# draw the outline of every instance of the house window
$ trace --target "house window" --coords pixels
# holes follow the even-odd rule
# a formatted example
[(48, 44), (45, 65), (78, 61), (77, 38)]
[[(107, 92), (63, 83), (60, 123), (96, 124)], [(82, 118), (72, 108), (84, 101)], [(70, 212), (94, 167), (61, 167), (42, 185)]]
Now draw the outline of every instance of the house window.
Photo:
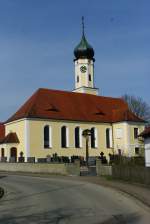
[(106, 147), (109, 148), (110, 148), (110, 129), (108, 127), (106, 130)]
[(1, 148), (1, 157), (4, 157), (5, 155), (5, 153), (4, 148)]
[(44, 148), (48, 148), (51, 147), (50, 141), (50, 137), (51, 131), (49, 126), (47, 124), (44, 128)]
[(80, 129), (81, 128), (77, 127), (75, 129), (75, 148), (80, 148)]
[(79, 82), (79, 76), (77, 76), (77, 82)]
[(61, 129), (61, 147), (64, 148), (69, 147), (69, 135), (68, 128), (65, 126), (64, 125)]
[(135, 147), (135, 154), (138, 155), (139, 155), (139, 147)]
[(134, 128), (134, 139), (137, 139), (138, 137), (138, 128)]
[(93, 126), (93, 128), (91, 128), (91, 148), (96, 148), (97, 146), (97, 128), (96, 130)]
[(89, 81), (91, 81), (91, 75), (89, 73)]

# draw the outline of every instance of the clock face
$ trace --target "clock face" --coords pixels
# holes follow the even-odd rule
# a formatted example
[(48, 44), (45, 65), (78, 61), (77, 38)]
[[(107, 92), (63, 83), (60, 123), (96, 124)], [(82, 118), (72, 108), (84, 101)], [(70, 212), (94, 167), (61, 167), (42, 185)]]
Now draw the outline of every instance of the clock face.
[(81, 72), (84, 73), (87, 71), (87, 67), (84, 65), (85, 66), (81, 66), (80, 69)]

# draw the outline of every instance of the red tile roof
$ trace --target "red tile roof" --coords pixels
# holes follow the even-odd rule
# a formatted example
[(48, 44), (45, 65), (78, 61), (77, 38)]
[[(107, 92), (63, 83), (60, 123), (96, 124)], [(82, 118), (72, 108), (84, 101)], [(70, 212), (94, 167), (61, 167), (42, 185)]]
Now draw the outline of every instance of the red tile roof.
[(42, 89), (38, 89), (26, 102), (15, 114), (6, 121), (6, 123), (23, 118), (34, 118), (64, 120), (76, 121), (95, 122), (111, 122), (126, 121), (145, 122), (133, 114), (128, 108), (127, 104), (120, 98), (114, 98), (108, 97), (98, 96), (87, 94), (70, 92), (57, 90)]
[(0, 123), (0, 142), (5, 136), (5, 127), (3, 123)]
[(12, 143), (19, 143), (19, 140), (17, 134), (13, 132), (10, 132), (10, 133), (5, 136), (7, 137), (3, 137), (5, 138), (1, 141), (1, 144)]
[(145, 130), (138, 136), (141, 136), (145, 138), (150, 137), (150, 127), (146, 127)]

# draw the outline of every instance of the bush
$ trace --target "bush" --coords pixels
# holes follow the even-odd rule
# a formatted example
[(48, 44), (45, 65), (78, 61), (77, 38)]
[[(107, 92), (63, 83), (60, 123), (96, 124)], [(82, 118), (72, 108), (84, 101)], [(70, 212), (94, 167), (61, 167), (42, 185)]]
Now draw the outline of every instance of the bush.
[(109, 154), (110, 160), (110, 164), (120, 165), (118, 164), (120, 164), (133, 166), (131, 165), (138, 165), (143, 166), (145, 165), (145, 161), (144, 157), (141, 156), (137, 157), (128, 157), (120, 155), (113, 155)]

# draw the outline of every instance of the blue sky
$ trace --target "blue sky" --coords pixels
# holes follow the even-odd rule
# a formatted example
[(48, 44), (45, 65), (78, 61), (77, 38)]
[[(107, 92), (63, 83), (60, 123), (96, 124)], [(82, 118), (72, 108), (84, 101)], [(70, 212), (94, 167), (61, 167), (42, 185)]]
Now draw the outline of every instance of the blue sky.
[(0, 0), (0, 92), (0, 120), (3, 121), (13, 114), (35, 90), (41, 87), (54, 89), (71, 90), (74, 88), (74, 75), (73, 50), (80, 40), (81, 36), (81, 16), (85, 15), (85, 32), (88, 40), (95, 50), (95, 84), (100, 90), (100, 95), (119, 97), (126, 93), (141, 97), (150, 105), (150, 96), (149, 92), (150, 80), (150, 1), (146, 0), (75, 0)]

